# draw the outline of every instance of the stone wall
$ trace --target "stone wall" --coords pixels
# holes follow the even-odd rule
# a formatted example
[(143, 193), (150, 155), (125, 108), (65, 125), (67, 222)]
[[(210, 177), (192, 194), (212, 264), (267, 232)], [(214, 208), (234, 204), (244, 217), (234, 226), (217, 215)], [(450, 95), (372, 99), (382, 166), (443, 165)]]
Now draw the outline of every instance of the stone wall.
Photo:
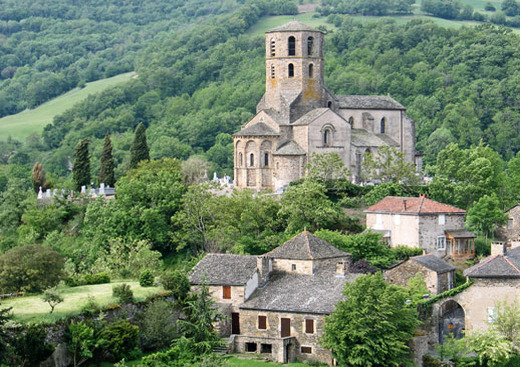
[(231, 304), (233, 307), (233, 312), (236, 312), (238, 304), (243, 304), (244, 300), (245, 286), (230, 286), (231, 290), (231, 299), (223, 299), (223, 286), (208, 286), (209, 290), (212, 297), (217, 303), (226, 304)]
[[(393, 284), (405, 287), (408, 285), (409, 280), (417, 274), (422, 274), (427, 287), (431, 294), (435, 295), (440, 293), (439, 290), (439, 280), (436, 272), (431, 270), (412, 260), (409, 260), (389, 270), (385, 271), (384, 275), (387, 282)], [(443, 285), (443, 289), (448, 286)]]
[[(314, 272), (313, 260), (299, 260), (277, 259), (273, 259), (273, 271), (285, 272), (286, 273), (311, 274), (315, 273)], [(293, 271), (293, 264), (296, 267)]]
[(419, 216), (419, 244), (427, 253), (431, 253), (443, 258), (446, 254), (447, 249), (439, 250), (437, 248), (437, 238), (440, 236), (445, 236), (445, 230), (450, 229), (464, 229), (464, 215), (454, 215), (444, 214), (445, 221), (444, 224), (439, 224), (439, 215), (423, 215)]

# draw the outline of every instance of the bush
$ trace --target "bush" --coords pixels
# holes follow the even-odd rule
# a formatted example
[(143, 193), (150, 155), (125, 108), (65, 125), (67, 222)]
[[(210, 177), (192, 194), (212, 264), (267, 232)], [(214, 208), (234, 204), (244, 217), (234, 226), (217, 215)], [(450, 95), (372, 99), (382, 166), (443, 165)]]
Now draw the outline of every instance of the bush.
[(80, 285), (90, 285), (99, 284), (110, 283), (111, 279), (110, 275), (106, 272), (100, 272), (102, 273), (90, 274), (85, 274), (82, 278), (80, 282)]
[(146, 271), (142, 272), (139, 278), (139, 282), (140, 286), (145, 287), (150, 287), (154, 285), (154, 277), (152, 273), (148, 270), (144, 270)]
[(89, 314), (93, 314), (100, 310), (100, 306), (97, 302), (95, 298), (95, 297), (89, 295), (87, 299), (87, 301), (81, 308), (81, 312), (84, 313)]
[(134, 300), (133, 296), (133, 292), (128, 284), (124, 283), (122, 284), (113, 286), (113, 296), (117, 298), (118, 298), (119, 302), (122, 303), (132, 303)]
[(491, 252), (491, 242), (493, 241), (484, 237), (477, 237), (475, 240), (475, 252), (476, 256), (489, 256)]
[(423, 250), (422, 248), (399, 245), (390, 249), (394, 253), (396, 260), (406, 260), (410, 258), (411, 257), (421, 255), (423, 254)]
[(14, 348), (16, 356), (16, 360), (12, 361), (11, 365), (28, 366), (35, 366), (49, 357), (54, 352), (54, 346), (47, 343), (46, 340), (46, 335), (45, 328), (41, 325), (28, 325), (11, 340), (12, 345)]
[(162, 274), (160, 278), (160, 282), (164, 288), (164, 289), (172, 291), (172, 295), (179, 300), (184, 300), (187, 296), (190, 289), (190, 283), (186, 275), (178, 271), (173, 272), (166, 272)]
[(99, 337), (98, 344), (109, 356), (110, 360), (115, 361), (119, 361), (124, 358), (133, 359), (139, 354), (138, 346), (139, 338), (139, 327), (132, 324), (126, 320), (119, 320), (107, 325), (101, 332)]
[(444, 364), (442, 362), (429, 355), (424, 355), (423, 358), (423, 367), (440, 367)]
[(176, 322), (177, 318), (172, 304), (162, 300), (156, 300), (148, 306), (143, 315), (143, 320), (141, 330), (141, 340), (143, 348), (151, 350), (157, 350), (171, 345), (172, 340), (176, 337)]

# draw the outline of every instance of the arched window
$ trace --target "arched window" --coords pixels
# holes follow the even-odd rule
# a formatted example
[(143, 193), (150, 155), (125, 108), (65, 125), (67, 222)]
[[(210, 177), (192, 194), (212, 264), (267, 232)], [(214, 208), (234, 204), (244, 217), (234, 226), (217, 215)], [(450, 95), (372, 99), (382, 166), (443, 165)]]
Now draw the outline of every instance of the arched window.
[(288, 39), (288, 55), (291, 56), (295, 56), (295, 38), (294, 36), (290, 36)]
[(240, 167), (243, 166), (243, 154), (241, 153), (239, 153), (239, 165)]
[(271, 53), (271, 57), (274, 57), (276, 54), (275, 44), (275, 40), (273, 39), (271, 39), (270, 48)]
[(330, 101), (329, 100), (327, 105), (329, 109), (332, 108), (332, 102)]
[(323, 135), (323, 145), (325, 146), (329, 146), (331, 145), (332, 135), (331, 130), (327, 128), (327, 129), (324, 130)]
[(308, 71), (309, 77), (309, 78), (313, 78), (313, 64), (310, 64), (309, 67)]
[(354, 118), (352, 116), (348, 119), (348, 123), (352, 126), (354, 125)]
[(308, 37), (307, 42), (307, 50), (308, 56), (311, 56), (313, 51), (313, 41), (314, 41), (313, 37)]
[(253, 167), (254, 165), (254, 155), (252, 152), (250, 155), (250, 167)]
[(273, 63), (271, 66), (271, 79), (275, 79), (275, 66)]
[(269, 155), (268, 153), (264, 153), (264, 166), (267, 167), (269, 166)]
[(294, 77), (294, 66), (292, 63), (288, 65), (288, 77)]
[(382, 118), (380, 124), (380, 133), (383, 134), (385, 133), (386, 123), (386, 119), (384, 118)]

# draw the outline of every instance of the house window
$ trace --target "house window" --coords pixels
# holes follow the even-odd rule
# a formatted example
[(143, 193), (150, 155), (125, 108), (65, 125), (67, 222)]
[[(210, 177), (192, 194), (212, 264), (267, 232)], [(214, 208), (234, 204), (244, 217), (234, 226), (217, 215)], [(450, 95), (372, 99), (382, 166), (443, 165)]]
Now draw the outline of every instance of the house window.
[(313, 51), (313, 41), (314, 41), (313, 37), (308, 37), (307, 42), (307, 50), (308, 56), (311, 56)]
[(271, 39), (270, 48), (271, 53), (271, 57), (274, 57), (276, 55), (275, 48), (275, 40), (273, 39)]
[(438, 224), (441, 225), (445, 225), (445, 216), (444, 214), (440, 214), (439, 216), (438, 214)]
[(260, 315), (259, 317), (258, 315), (258, 329), (265, 330), (267, 329), (267, 317), (265, 316)]
[(313, 64), (311, 64), (309, 65), (308, 74), (309, 78), (313, 78)]
[(248, 352), (256, 352), (257, 350), (257, 344), (255, 343), (245, 343), (245, 351)]
[(262, 343), (260, 347), (260, 353), (272, 353), (272, 344), (264, 344)]
[(292, 63), (288, 65), (288, 77), (294, 77), (294, 66)]
[(223, 299), (231, 299), (231, 286), (223, 286), (222, 291), (223, 291), (222, 294)]
[(291, 267), (291, 269), (292, 271), (296, 271), (296, 264), (292, 264)]
[(380, 133), (383, 134), (385, 133), (386, 127), (386, 119), (384, 118), (382, 118), (380, 124)]
[(488, 322), (490, 323), (494, 323), (496, 319), (496, 312), (495, 307), (488, 307), (487, 310)]
[(250, 167), (253, 167), (254, 165), (254, 155), (252, 152), (250, 155)]
[(444, 236), (441, 236), (437, 237), (437, 248), (438, 250), (442, 250), (446, 249), (446, 237)]
[(275, 79), (275, 66), (273, 63), (271, 66), (271, 79)]
[(304, 354), (312, 354), (312, 347), (305, 346), (301, 346), (301, 353)]
[(264, 166), (267, 167), (269, 166), (269, 155), (268, 153), (264, 153)]
[(314, 334), (314, 320), (312, 319), (306, 319), (305, 322), (305, 333), (310, 334)]
[(294, 36), (290, 36), (288, 39), (288, 55), (291, 56), (295, 56), (295, 38)]

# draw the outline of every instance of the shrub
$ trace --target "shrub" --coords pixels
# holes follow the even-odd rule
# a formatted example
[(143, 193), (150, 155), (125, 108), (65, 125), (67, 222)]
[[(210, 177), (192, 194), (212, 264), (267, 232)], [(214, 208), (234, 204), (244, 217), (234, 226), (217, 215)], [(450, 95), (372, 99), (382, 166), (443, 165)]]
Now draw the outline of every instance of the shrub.
[(154, 277), (152, 273), (148, 270), (146, 270), (140, 274), (139, 281), (140, 286), (145, 287), (150, 287), (154, 285)]
[(138, 346), (139, 336), (139, 327), (132, 324), (126, 320), (119, 320), (105, 326), (100, 333), (98, 344), (109, 356), (110, 360), (115, 361), (119, 361), (123, 358), (132, 358), (136, 356), (136, 350)]
[(124, 283), (119, 285), (114, 285), (112, 289), (113, 291), (113, 296), (117, 298), (118, 298), (119, 302), (122, 303), (132, 303), (134, 300), (133, 296), (133, 292), (128, 284)]
[(166, 290), (171, 290), (173, 295), (176, 299), (183, 300), (186, 298), (190, 289), (190, 283), (186, 275), (178, 271), (173, 272), (166, 272), (162, 274), (160, 278), (160, 282)]
[(148, 306), (143, 315), (143, 321), (141, 329), (141, 339), (143, 348), (153, 350), (157, 350), (169, 346), (176, 335), (176, 323), (177, 317), (174, 311), (173, 305), (163, 300), (156, 300)]
[(24, 330), (18, 333), (11, 341), (11, 342), (16, 354), (16, 361), (12, 361), (12, 365), (29, 366), (35, 366), (49, 357), (54, 352), (54, 347), (46, 342), (46, 335), (45, 328), (41, 325), (28, 325)]
[(89, 295), (87, 299), (87, 301), (81, 308), (81, 312), (84, 313), (88, 314), (92, 314), (98, 311), (99, 311), (100, 307), (95, 298), (95, 297)]
[(396, 260), (406, 260), (410, 258), (411, 257), (421, 255), (423, 254), (423, 250), (422, 248), (414, 247), (410, 247), (402, 245), (401, 245), (394, 247), (390, 250), (394, 253)]
[(429, 355), (424, 355), (423, 358), (423, 367), (440, 367), (444, 364), (442, 362)]
[(475, 252), (476, 256), (489, 256), (491, 252), (491, 244), (492, 240), (491, 239), (487, 239), (484, 237), (480, 236), (475, 239)]
[(90, 285), (99, 284), (110, 283), (111, 281), (110, 275), (106, 272), (100, 272), (102, 273), (90, 274), (85, 274), (82, 278), (80, 282), (81, 285)]

